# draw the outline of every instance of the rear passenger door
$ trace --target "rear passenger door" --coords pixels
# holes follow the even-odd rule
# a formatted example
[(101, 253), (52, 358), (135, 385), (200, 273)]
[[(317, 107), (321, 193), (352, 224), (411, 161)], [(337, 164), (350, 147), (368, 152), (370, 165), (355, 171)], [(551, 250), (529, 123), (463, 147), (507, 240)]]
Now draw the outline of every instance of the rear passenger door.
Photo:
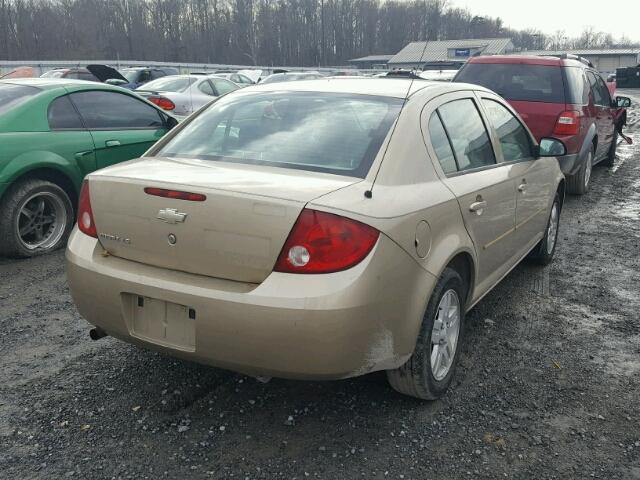
[(114, 91), (103, 91), (84, 91), (73, 93), (69, 96), (82, 118), (93, 139), (95, 150), (97, 168), (101, 168), (141, 156), (151, 146), (166, 133), (167, 129), (165, 118), (153, 107), (142, 100), (132, 96)]
[(426, 124), (427, 138), (438, 161), (436, 167), (441, 169), (443, 182), (457, 198), (466, 228), (475, 245), (478, 263), (477, 272), (479, 294), (486, 291), (512, 267), (518, 248), (513, 236), (516, 214), (516, 180), (511, 176), (509, 167), (497, 163), (495, 147), (478, 108), (477, 100), (471, 92), (462, 92), (443, 96), (435, 109), (429, 103), (422, 114)]
[(514, 238), (517, 244), (518, 256), (523, 256), (539, 241), (546, 227), (548, 214), (555, 185), (553, 171), (556, 160), (552, 158), (534, 158), (533, 141), (530, 134), (511, 109), (498, 98), (483, 92), (480, 97), (488, 122), (498, 141), (498, 161), (506, 167), (510, 168), (510, 176), (516, 180), (516, 216)]

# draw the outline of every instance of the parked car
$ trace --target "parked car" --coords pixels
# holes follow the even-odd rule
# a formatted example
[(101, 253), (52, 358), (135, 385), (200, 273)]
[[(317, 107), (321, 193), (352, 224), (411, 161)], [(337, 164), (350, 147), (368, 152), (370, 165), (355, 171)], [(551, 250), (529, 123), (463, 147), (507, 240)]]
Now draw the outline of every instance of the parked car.
[(215, 76), (217, 77), (224, 78), (234, 83), (242, 88), (252, 85), (256, 83), (252, 79), (245, 75), (241, 73), (237, 72), (231, 73), (216, 73)]
[(35, 73), (33, 67), (23, 66), (24, 67), (19, 67), (0, 75), (0, 79), (19, 78), (31, 78), (35, 77)]
[(89, 71), (85, 68), (56, 68), (46, 72), (39, 77), (44, 78), (52, 78), (75, 79), (97, 82), (101, 81)]
[(288, 72), (284, 73), (275, 73), (264, 78), (260, 83), (263, 84), (285, 82), (291, 81), (308, 80), (314, 80), (324, 78), (320, 73), (315, 72)]
[(178, 75), (179, 71), (175, 68), (169, 67), (133, 67), (129, 68), (125, 68), (119, 70), (123, 77), (125, 77), (128, 82), (126, 86), (128, 88), (135, 89), (146, 83), (159, 78), (170, 75)]
[(423, 79), (427, 80), (438, 81), (443, 81), (448, 82), (452, 81), (456, 74), (457, 74), (457, 70), (426, 70), (419, 73), (418, 76)]
[(0, 81), (0, 197), (0, 255), (27, 257), (48, 252), (64, 245), (74, 222), (74, 211), (83, 177), (94, 170), (140, 156), (177, 122), (173, 117), (129, 91), (103, 84), (63, 79), (38, 78), (34, 79), (16, 79)]
[(512, 108), (497, 95), (479, 86), (394, 79), (344, 79), (253, 86), (230, 93), (189, 118), (138, 160), (90, 174), (81, 189), (78, 225), (71, 236), (66, 255), (70, 291), (80, 312), (93, 326), (92, 339), (109, 336), (185, 358), (254, 375), (310, 379), (344, 378), (386, 369), (391, 385), (402, 393), (431, 400), (442, 395), (452, 381), (464, 334), (465, 313), (529, 253), (541, 263), (549, 263), (554, 255), (565, 180), (554, 157), (565, 150), (560, 140), (544, 139), (538, 144)]
[(509, 101), (526, 122), (537, 139), (549, 136), (560, 140), (567, 146), (567, 154), (558, 160), (568, 180), (568, 192), (578, 194), (585, 194), (588, 190), (593, 165), (600, 162), (608, 166), (613, 165), (616, 151), (618, 130), (625, 113), (622, 108), (631, 104), (628, 97), (618, 97), (613, 101), (605, 83), (598, 72), (587, 63), (575, 57), (489, 56), (472, 57), (461, 69), (453, 81), (478, 84), (496, 92)]
[(210, 102), (215, 98), (240, 88), (237, 84), (215, 75), (206, 76), (196, 75), (176, 75), (174, 76), (167, 76), (150, 82), (136, 89), (137, 93), (158, 106), (180, 118), (183, 118)]

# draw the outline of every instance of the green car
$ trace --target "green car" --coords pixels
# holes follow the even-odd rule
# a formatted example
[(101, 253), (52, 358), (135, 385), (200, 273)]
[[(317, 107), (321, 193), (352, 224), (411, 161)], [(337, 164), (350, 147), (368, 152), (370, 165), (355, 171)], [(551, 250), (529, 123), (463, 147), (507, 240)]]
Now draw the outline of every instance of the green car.
[(64, 79), (37, 78), (0, 81), (0, 256), (29, 257), (48, 252), (64, 245), (74, 223), (74, 213), (80, 187), (85, 175), (95, 170), (140, 156), (178, 122), (175, 118), (128, 90), (104, 84)]

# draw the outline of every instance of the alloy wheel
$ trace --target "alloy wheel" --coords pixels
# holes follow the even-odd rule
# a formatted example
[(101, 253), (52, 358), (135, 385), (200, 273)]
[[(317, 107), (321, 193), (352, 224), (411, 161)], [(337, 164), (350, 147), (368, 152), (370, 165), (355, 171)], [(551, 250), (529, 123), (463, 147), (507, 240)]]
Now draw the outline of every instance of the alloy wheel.
[(451, 289), (445, 292), (439, 303), (435, 320), (433, 326), (431, 338), (431, 357), (430, 355), (432, 373), (436, 381), (440, 381), (444, 379), (449, 372), (454, 361), (457, 347), (460, 329), (460, 320), (461, 314), (459, 297), (455, 290)]
[(54, 247), (64, 234), (67, 222), (67, 211), (62, 200), (52, 192), (39, 192), (29, 197), (20, 204), (15, 226), (20, 244), (27, 250), (46, 249)]

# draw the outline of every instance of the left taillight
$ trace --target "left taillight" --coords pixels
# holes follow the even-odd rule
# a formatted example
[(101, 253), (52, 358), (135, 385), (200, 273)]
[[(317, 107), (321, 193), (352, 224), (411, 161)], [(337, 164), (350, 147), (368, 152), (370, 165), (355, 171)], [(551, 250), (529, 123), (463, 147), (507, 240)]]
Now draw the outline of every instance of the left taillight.
[(176, 106), (175, 106), (174, 102), (169, 99), (165, 97), (159, 96), (151, 96), (147, 98), (151, 102), (155, 104), (161, 108), (167, 111), (171, 111), (175, 109)]
[(357, 221), (333, 214), (308, 209), (304, 209), (299, 216), (283, 247), (273, 271), (285, 273), (316, 274), (337, 272), (351, 268), (361, 262), (371, 252), (379, 237), (379, 231), (372, 227)]
[(86, 179), (83, 183), (81, 188), (78, 206), (78, 216), (77, 221), (79, 230), (92, 237), (97, 238), (97, 232), (95, 224), (91, 205), (89, 183)]

